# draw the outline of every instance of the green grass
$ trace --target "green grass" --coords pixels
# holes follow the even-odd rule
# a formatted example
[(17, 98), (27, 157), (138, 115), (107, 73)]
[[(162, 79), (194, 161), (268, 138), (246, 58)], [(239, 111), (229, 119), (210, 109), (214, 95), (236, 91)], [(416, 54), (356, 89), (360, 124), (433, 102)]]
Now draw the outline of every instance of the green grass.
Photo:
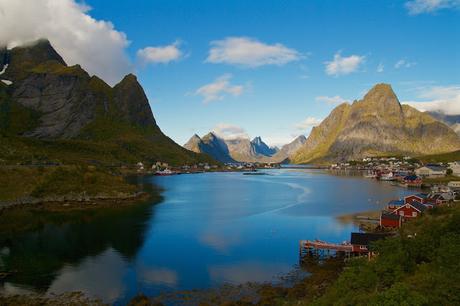
[(92, 166), (32, 167), (27, 167), (19, 166), (17, 167), (0, 167), (0, 201), (8, 201), (28, 197), (42, 198), (52, 196), (62, 196), (72, 194), (85, 194), (89, 196), (103, 195), (116, 195), (123, 192), (127, 194), (136, 192), (136, 187), (126, 182), (122, 176), (112, 174)]
[(424, 183), (429, 184), (446, 184), (450, 182), (451, 181), (459, 181), (460, 179), (460, 177), (452, 175), (446, 175), (445, 177), (433, 178), (424, 178), (423, 181)]
[(460, 160), (460, 150), (456, 151), (447, 153), (430, 155), (421, 156), (415, 157), (419, 160), (424, 163), (445, 163), (449, 162), (458, 161)]
[[(324, 295), (312, 303), (314, 305), (460, 305), (460, 263), (458, 259), (460, 255), (460, 207), (456, 206), (434, 209), (420, 218), (407, 223), (401, 230), (399, 236), (375, 243), (373, 248), (379, 255), (373, 260), (369, 261), (365, 259), (352, 261), (343, 271), (335, 283), (328, 289)], [(310, 304), (297, 301), (295, 305)]]

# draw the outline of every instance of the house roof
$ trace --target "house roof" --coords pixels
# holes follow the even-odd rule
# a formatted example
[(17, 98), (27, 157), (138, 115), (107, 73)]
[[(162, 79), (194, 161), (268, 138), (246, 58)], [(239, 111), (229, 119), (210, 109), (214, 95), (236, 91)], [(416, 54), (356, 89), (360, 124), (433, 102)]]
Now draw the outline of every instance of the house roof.
[(446, 169), (445, 167), (435, 164), (429, 164), (425, 165), (425, 167), (433, 171), (445, 171)]
[(414, 181), (418, 179), (419, 179), (419, 177), (415, 175), (410, 175), (405, 177), (404, 176), (404, 180), (407, 180)]
[(428, 208), (425, 205), (418, 201), (413, 201), (411, 204), (412, 206), (421, 212), (425, 211)]
[(388, 205), (399, 206), (404, 205), (404, 200), (391, 200), (388, 204)]
[(371, 242), (379, 240), (384, 238), (388, 236), (388, 234), (365, 233), (364, 233), (351, 233), (351, 244), (356, 245), (364, 245), (368, 246)]
[(420, 193), (416, 194), (416, 196), (422, 199), (427, 199), (428, 198), (428, 194), (424, 193)]
[(398, 222), (401, 218), (401, 216), (397, 214), (393, 213), (385, 212), (387, 211), (382, 211), (381, 215), (381, 219), (394, 220), (398, 220)]

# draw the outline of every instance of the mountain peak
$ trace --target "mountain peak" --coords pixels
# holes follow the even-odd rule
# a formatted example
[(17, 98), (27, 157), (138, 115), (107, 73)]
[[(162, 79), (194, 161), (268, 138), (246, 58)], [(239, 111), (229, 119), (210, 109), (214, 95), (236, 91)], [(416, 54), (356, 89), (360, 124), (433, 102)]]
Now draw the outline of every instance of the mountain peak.
[(390, 84), (382, 83), (380, 83), (371, 88), (368, 93), (364, 96), (363, 101), (378, 103), (392, 104), (396, 104), (400, 105), (399, 101), (397, 97)]
[(132, 74), (128, 74), (119, 83), (114, 86), (114, 101), (121, 111), (126, 120), (131, 123), (139, 125), (143, 127), (154, 126), (156, 125), (148, 100), (142, 87), (137, 80), (136, 76)]
[(203, 135), (203, 139), (211, 139), (218, 138), (216, 134), (214, 132), (210, 132), (204, 136)]
[(16, 47), (11, 50), (11, 57), (14, 62), (10, 64), (18, 64), (18, 65), (26, 63), (36, 65), (52, 60), (56, 61), (65, 66), (68, 66), (63, 59), (52, 46), (49, 40), (45, 39), (38, 39), (38, 40)]

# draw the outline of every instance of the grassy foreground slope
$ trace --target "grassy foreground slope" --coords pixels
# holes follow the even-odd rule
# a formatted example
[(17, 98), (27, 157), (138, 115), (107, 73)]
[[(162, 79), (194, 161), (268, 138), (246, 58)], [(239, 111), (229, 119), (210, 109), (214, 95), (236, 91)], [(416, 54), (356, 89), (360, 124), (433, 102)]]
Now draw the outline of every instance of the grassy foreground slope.
[(44, 199), (50, 197), (54, 198), (71, 195), (76, 196), (95, 197), (99, 196), (112, 197), (134, 194), (137, 190), (136, 186), (127, 183), (122, 176), (102, 171), (91, 166), (63, 166), (59, 167), (0, 167), (0, 202), (5, 201), (14, 201), (19, 199), (34, 198)]
[[(373, 249), (380, 254), (374, 260), (368, 261), (366, 259), (353, 261), (343, 271), (335, 283), (328, 289), (324, 295), (311, 304), (316, 305), (460, 305), (460, 226), (460, 210), (458, 206), (434, 209), (421, 218), (408, 223), (403, 227), (397, 237), (387, 239), (375, 244)], [(309, 304), (298, 301), (290, 304), (300, 305)]]

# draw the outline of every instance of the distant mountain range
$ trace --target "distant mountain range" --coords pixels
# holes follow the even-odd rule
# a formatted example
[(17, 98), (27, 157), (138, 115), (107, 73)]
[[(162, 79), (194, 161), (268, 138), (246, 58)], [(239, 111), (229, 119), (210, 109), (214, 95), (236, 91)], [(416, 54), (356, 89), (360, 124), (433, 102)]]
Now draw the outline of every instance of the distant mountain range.
[(281, 162), (285, 160), (303, 144), (306, 140), (305, 136), (299, 136), (290, 143), (285, 145), (280, 149), (276, 147), (270, 147), (263, 141), (261, 137), (256, 137), (252, 140), (245, 138), (225, 139), (221, 138), (214, 133), (211, 132), (201, 138), (197, 135), (192, 136), (188, 142), (183, 146), (186, 148), (197, 153), (205, 153), (220, 161), (225, 163), (238, 162)]
[(175, 164), (195, 163), (199, 161), (213, 161), (209, 156), (192, 153), (178, 145), (162, 133), (154, 118), (144, 91), (134, 75), (130, 74), (112, 88), (97, 76), (91, 76), (78, 65), (68, 66), (47, 40), (39, 40), (34, 43), (9, 50), (0, 47), (0, 161), (33, 162), (37, 161), (82, 162), (86, 161), (115, 164), (158, 160)]
[(367, 93), (362, 100), (355, 101), (351, 104), (344, 103), (336, 107), (324, 121), (318, 126), (313, 128), (308, 138), (301, 148), (291, 156), (291, 160), (296, 163), (311, 163), (323, 161), (343, 161), (361, 158), (367, 156), (373, 156), (395, 154), (420, 155), (444, 153), (460, 149), (460, 140), (457, 134), (448, 126), (429, 115), (407, 105), (401, 105), (390, 85), (386, 84), (378, 84)]
[(434, 118), (448, 125), (459, 135), (460, 135), (460, 115), (447, 115), (443, 113), (439, 112), (426, 112)]

